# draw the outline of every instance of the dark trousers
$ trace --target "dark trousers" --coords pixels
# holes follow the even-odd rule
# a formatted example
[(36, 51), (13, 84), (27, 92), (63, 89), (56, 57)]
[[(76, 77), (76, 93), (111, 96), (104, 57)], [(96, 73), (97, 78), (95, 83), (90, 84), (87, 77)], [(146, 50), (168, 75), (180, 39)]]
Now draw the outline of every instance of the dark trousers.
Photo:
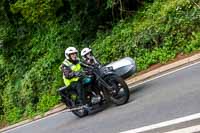
[(76, 81), (78, 82), (72, 82), (70, 86), (68, 87), (72, 87), (69, 89), (75, 89), (77, 91), (79, 98), (79, 100), (83, 103), (81, 104), (85, 104), (85, 91), (81, 80)]

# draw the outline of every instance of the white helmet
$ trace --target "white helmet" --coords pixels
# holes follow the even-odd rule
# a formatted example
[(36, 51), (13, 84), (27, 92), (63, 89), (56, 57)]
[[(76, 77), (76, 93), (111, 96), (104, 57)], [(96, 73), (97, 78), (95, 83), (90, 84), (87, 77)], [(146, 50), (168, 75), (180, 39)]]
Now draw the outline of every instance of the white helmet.
[(82, 48), (81, 55), (83, 58), (84, 59), (85, 59), (85, 55), (91, 52), (92, 50), (89, 48), (84, 48), (83, 50)]
[(68, 47), (65, 51), (65, 55), (66, 59), (69, 59), (69, 54), (76, 53), (78, 53), (78, 50), (74, 47)]

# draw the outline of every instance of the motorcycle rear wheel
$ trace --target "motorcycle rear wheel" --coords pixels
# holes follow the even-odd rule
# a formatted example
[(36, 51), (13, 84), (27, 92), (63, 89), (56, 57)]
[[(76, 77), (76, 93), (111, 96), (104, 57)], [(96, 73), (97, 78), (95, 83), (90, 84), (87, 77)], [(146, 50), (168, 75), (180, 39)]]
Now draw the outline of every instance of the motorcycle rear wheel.
[[(87, 110), (83, 108), (83, 109), (72, 110), (72, 113), (78, 117), (81, 118), (88, 115), (88, 111)], [(68, 109), (72, 109), (77, 108), (77, 107), (74, 101), (70, 100), (71, 101), (65, 101), (66, 106), (70, 108)]]

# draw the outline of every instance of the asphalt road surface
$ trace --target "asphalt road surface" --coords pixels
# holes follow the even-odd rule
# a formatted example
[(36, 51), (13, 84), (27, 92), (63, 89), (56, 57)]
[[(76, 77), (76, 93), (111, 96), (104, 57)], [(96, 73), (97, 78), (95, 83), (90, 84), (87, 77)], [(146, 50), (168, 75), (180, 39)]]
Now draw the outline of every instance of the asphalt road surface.
[[(130, 130), (150, 125), (183, 117), (194, 114), (200, 113), (200, 63), (189, 67), (161, 77), (130, 88), (131, 92), (131, 96), (129, 101), (127, 104), (120, 106), (114, 106), (110, 107), (105, 110), (89, 116), (82, 118), (78, 118), (70, 112), (64, 111), (55, 115), (48, 117), (44, 119), (40, 120), (6, 131), (6, 132), (11, 133), (116, 133)], [(164, 132), (174, 130), (181, 128), (185, 128), (197, 125), (200, 125), (200, 119), (196, 119), (188, 122), (184, 122), (180, 124), (176, 124), (164, 129), (158, 129), (148, 132)]]

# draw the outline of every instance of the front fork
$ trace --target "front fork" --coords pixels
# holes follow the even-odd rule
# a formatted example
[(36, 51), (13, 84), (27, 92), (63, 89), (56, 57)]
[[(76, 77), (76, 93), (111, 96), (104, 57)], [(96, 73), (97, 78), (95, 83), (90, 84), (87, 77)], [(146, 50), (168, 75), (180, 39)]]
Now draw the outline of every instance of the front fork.
[(97, 78), (98, 83), (102, 85), (100, 86), (102, 86), (110, 91), (113, 89), (112, 86), (111, 86), (104, 81), (106, 80), (103, 80), (99, 75)]

